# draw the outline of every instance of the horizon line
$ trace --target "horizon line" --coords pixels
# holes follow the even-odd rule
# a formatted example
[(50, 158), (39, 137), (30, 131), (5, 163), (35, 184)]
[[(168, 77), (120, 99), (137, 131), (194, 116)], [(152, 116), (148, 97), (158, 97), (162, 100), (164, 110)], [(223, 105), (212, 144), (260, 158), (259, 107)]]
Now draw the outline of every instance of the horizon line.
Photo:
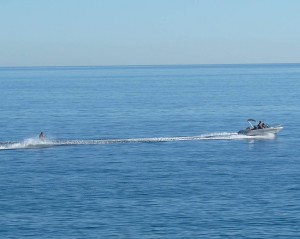
[(25, 66), (27, 65), (21, 66), (23, 65), (15, 66), (0, 66), (0, 68), (4, 69), (5, 68), (73, 68), (77, 67), (80, 68), (95, 67), (93, 68), (100, 67), (98, 68), (104, 67), (102, 68), (109, 67), (157, 67), (161, 67), (182, 66), (232, 66), (253, 65), (299, 65), (300, 63), (294, 63), (296, 62), (292, 63), (205, 63), (177, 64), (126, 64), (122, 65), (120, 64), (112, 65), (114, 64), (108, 65), (31, 65)]

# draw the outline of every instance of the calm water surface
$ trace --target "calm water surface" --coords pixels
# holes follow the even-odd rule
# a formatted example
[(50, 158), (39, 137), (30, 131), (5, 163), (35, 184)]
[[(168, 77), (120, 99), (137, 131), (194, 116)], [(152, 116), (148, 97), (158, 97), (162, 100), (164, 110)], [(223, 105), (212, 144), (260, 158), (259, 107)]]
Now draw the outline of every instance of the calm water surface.
[[(300, 238), (300, 161), (299, 157), (300, 79), (300, 64), (287, 65), (241, 65), (106, 67), (74, 67), (0, 68), (0, 238)], [(276, 137), (254, 138), (236, 135), (237, 131), (246, 127), (248, 118), (263, 120), (270, 124), (283, 124), (284, 130)], [(37, 136), (43, 130), (47, 136), (46, 142), (40, 142)]]

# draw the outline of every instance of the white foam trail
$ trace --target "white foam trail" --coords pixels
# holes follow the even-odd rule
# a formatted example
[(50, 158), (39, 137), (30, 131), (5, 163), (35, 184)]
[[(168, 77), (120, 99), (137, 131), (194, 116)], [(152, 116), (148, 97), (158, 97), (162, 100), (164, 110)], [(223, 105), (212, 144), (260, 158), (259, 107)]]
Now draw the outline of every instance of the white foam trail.
[(21, 142), (15, 142), (9, 143), (11, 142), (4, 143), (0, 143), (0, 150), (8, 149), (16, 149), (33, 148), (38, 148), (55, 146), (54, 142), (46, 140), (44, 141), (34, 138), (25, 139), (25, 140)]
[(273, 134), (269, 134), (261, 136), (251, 136), (241, 135), (237, 133), (221, 132), (222, 133), (201, 134), (203, 135), (195, 136), (173, 137), (164, 137), (144, 138), (122, 139), (113, 139), (91, 140), (40, 140), (36, 138), (30, 138), (25, 140), (21, 142), (8, 142), (0, 143), (0, 150), (28, 149), (31, 148), (40, 148), (60, 146), (75, 145), (96, 145), (107, 144), (130, 143), (156, 143), (160, 142), (181, 141), (209, 140), (247, 140), (270, 139), (274, 139), (276, 136)]

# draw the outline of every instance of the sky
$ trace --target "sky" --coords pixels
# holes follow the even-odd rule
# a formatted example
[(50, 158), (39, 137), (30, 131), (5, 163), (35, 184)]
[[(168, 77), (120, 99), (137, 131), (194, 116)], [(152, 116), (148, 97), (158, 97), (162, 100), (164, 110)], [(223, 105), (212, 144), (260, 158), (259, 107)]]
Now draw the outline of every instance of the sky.
[(113, 65), (150, 65), (191, 64), (240, 64), (273, 63), (300, 63), (300, 0), (294, 0), (0, 0), (0, 67), (13, 66), (90, 66)]

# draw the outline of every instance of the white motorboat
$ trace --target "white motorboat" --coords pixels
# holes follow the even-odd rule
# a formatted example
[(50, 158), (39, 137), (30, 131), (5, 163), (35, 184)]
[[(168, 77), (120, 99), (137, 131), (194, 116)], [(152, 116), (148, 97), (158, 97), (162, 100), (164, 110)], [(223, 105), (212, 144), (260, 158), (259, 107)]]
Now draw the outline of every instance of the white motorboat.
[(270, 126), (260, 121), (259, 122), (256, 126), (256, 124), (255, 125), (251, 124), (254, 122), (256, 123), (256, 121), (257, 120), (252, 119), (248, 119), (247, 122), (248, 122), (250, 126), (243, 130), (241, 130), (237, 133), (240, 134), (241, 134), (249, 136), (260, 136), (270, 134), (276, 134), (284, 128), (280, 125), (274, 126)]

